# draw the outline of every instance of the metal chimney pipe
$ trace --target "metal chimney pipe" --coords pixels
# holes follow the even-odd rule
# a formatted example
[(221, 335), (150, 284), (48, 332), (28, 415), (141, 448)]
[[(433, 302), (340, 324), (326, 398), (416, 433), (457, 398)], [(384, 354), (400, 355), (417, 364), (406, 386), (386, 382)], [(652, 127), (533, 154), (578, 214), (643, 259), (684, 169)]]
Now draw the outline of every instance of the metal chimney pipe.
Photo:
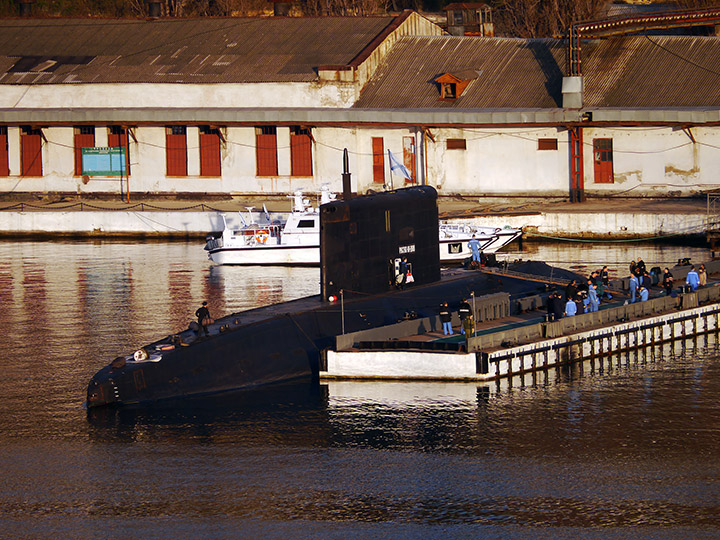
[(343, 152), (343, 171), (342, 175), (343, 185), (343, 200), (348, 201), (352, 198), (351, 181), (351, 175), (349, 171), (349, 164), (348, 151), (346, 147)]

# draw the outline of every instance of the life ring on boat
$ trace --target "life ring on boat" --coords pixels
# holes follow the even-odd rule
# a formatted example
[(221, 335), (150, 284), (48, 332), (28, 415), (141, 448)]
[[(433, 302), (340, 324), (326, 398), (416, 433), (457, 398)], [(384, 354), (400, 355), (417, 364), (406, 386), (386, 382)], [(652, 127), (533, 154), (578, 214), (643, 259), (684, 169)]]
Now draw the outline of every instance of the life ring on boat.
[(148, 354), (145, 348), (143, 348), (136, 350), (133, 356), (134, 356), (135, 361), (143, 361), (148, 359)]
[(255, 238), (257, 242), (261, 244), (265, 244), (267, 241), (270, 235), (268, 230), (264, 229), (259, 229), (255, 234)]

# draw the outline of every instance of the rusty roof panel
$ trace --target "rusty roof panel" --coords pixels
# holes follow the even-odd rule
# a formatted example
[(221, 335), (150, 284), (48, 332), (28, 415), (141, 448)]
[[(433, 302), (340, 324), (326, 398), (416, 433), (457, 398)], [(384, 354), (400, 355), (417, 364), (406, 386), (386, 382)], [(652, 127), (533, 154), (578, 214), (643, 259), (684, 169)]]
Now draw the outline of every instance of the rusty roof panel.
[[(7, 19), (0, 21), (0, 66), (11, 66), (0, 72), (0, 84), (52, 84), (64, 82), (69, 75), (75, 82), (299, 82), (316, 80), (316, 67), (327, 64), (346, 65), (393, 21), (393, 17), (357, 18), (328, 17), (324, 18), (216, 18), (139, 20), (117, 19)], [(32, 58), (43, 58), (56, 63), (52, 73), (46, 69), (39, 74), (24, 70), (23, 65), (32, 63)], [(84, 62), (57, 64), (59, 58), (84, 58)]]
[[(563, 41), (555, 40), (534, 40), (456, 37), (404, 37), (395, 45), (364, 90), (356, 106), (364, 108), (458, 108), (466, 109), (503, 108), (555, 108), (560, 106), (565, 53)], [(434, 81), (437, 76), (447, 72), (454, 73), (467, 70), (478, 72), (478, 77), (471, 82), (460, 97), (452, 101), (440, 99), (439, 87)]]
[[(362, 92), (356, 108), (448, 108), (452, 109), (535, 108), (556, 108), (562, 106), (561, 84), (565, 68), (565, 42), (560, 40), (453, 37), (404, 37), (390, 52)], [(642, 108), (697, 107), (720, 106), (720, 38), (681, 36), (632, 36), (590, 41), (583, 43), (584, 107), (589, 108), (613, 107)], [(481, 73), (456, 100), (441, 100), (435, 77), (446, 72), (454, 73), (468, 69)]]
[(712, 37), (670, 36), (633, 36), (591, 42), (583, 46), (583, 72), (585, 76), (585, 106), (590, 107), (695, 107), (720, 105), (720, 39)]

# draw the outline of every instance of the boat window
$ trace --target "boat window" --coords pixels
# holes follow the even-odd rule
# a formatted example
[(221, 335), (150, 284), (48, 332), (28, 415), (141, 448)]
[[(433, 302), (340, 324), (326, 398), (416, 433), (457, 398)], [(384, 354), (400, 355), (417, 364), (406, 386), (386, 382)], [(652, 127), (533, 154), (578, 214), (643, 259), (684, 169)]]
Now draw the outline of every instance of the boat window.
[(298, 228), (314, 228), (315, 226), (315, 221), (313, 220), (300, 220), (298, 224)]

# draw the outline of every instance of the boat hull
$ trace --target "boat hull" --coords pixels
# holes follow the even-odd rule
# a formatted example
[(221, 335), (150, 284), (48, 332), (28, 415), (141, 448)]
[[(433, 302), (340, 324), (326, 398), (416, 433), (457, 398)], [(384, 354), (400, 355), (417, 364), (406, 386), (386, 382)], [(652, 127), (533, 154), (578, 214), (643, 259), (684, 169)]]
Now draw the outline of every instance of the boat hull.
[[(222, 265), (293, 265), (318, 266), (320, 262), (320, 252), (319, 245), (307, 245), (297, 246), (279, 245), (275, 244), (249, 247), (219, 247), (208, 250), (208, 258), (214, 263)], [(440, 261), (444, 263), (461, 262), (473, 255), (467, 245), (471, 237), (463, 238), (441, 239), (439, 244), (440, 256)], [(522, 235), (517, 229), (506, 232), (502, 231), (483, 241), (482, 248), (483, 253), (495, 253)]]
[[(317, 376), (323, 350), (334, 346), (336, 336), (347, 332), (393, 324), (411, 314), (421, 317), (436, 315), (439, 304), (446, 301), (455, 305), (473, 291), (476, 295), (490, 294), (501, 289), (497, 279), (478, 272), (459, 271), (458, 275), (427, 285), (366, 297), (348, 298), (341, 304), (323, 302), (316, 296), (231, 315), (216, 321), (211, 327), (211, 337), (197, 339), (192, 329), (163, 339), (144, 347), (150, 353), (148, 360), (134, 361), (132, 355), (121, 357), (99, 371), (91, 380), (87, 389), (87, 404), (89, 408), (111, 405), (123, 405), (153, 402), (166, 399), (210, 394)], [(185, 345), (178, 345), (180, 339)]]

